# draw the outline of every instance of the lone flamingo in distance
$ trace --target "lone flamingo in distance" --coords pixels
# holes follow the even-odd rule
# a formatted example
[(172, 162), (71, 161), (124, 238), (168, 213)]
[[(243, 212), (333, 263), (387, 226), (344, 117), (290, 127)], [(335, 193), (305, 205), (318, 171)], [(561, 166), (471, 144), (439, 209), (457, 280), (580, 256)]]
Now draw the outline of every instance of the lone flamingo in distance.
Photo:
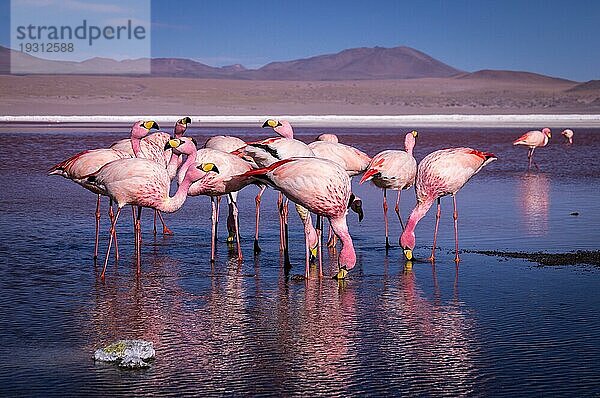
[(527, 132), (519, 138), (513, 142), (513, 145), (523, 145), (529, 147), (528, 156), (529, 161), (528, 168), (530, 170), (532, 162), (539, 171), (539, 167), (533, 159), (533, 155), (535, 148), (540, 147), (546, 146), (548, 143), (550, 137), (551, 139), (551, 130), (548, 128), (543, 128), (542, 131), (536, 130)]
[(454, 208), (455, 252), (455, 262), (459, 263), (458, 244), (458, 215), (456, 203), (456, 194), (468, 180), (486, 165), (497, 158), (494, 154), (462, 147), (439, 150), (427, 155), (419, 164), (416, 179), (415, 188), (417, 203), (410, 216), (400, 239), (400, 244), (407, 260), (412, 260), (415, 243), (415, 228), (420, 219), (425, 215), (436, 199), (437, 201), (437, 209), (433, 245), (430, 260), (435, 262), (435, 253), (437, 234), (441, 212), (440, 205), (440, 198), (447, 195), (452, 195)]
[(413, 155), (413, 151), (418, 133), (414, 130), (405, 135), (405, 151), (397, 150), (387, 150), (379, 153), (373, 157), (360, 182), (361, 184), (367, 181), (371, 180), (375, 186), (383, 189), (383, 204), (386, 244), (386, 250), (390, 247), (388, 235), (388, 223), (387, 212), (388, 208), (386, 191), (389, 189), (397, 190), (397, 197), (395, 206), (395, 210), (401, 225), (402, 229), (404, 229), (399, 207), (400, 199), (402, 190), (410, 188), (414, 183), (417, 170), (417, 164)]
[(565, 137), (565, 143), (567, 143), (570, 145), (574, 144), (573, 143), (573, 136), (574, 134), (573, 130), (569, 129), (566, 129), (561, 132), (561, 135)]
[[(338, 271), (336, 275), (337, 279), (343, 279), (356, 263), (356, 255), (346, 221), (347, 208), (351, 197), (351, 188), (350, 179), (346, 171), (336, 163), (328, 160), (316, 158), (291, 158), (274, 163), (267, 167), (248, 171), (244, 176), (253, 176), (261, 181), (270, 185), (281, 191), (286, 197), (313, 213), (328, 218), (334, 232), (342, 242), (342, 246), (338, 259)], [(306, 259), (309, 259), (310, 245), (307, 237), (305, 246), (306, 250)], [(319, 252), (319, 256), (320, 276), (322, 273), (321, 256)], [(309, 276), (308, 260), (305, 275)]]

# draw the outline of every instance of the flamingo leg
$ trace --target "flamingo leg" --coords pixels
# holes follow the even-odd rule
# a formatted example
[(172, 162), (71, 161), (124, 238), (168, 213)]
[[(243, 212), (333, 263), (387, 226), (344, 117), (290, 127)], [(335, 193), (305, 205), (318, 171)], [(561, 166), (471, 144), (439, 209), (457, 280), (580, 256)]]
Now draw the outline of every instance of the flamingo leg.
[(221, 196), (218, 196), (216, 200), (216, 207), (215, 224), (214, 229), (215, 231), (213, 237), (216, 243), (217, 237), (218, 225), (218, 221), (220, 209)]
[[(113, 201), (114, 200), (110, 199), (109, 204), (109, 211), (108, 213), (111, 224), (111, 226), (114, 219), (113, 205)], [(119, 257), (118, 241), (116, 231), (114, 232), (115, 252), (115, 261), (118, 261)]]
[[(232, 243), (237, 230), (235, 226), (235, 219), (234, 210), (235, 212), (233, 201), (230, 199), (231, 202), (228, 205), (228, 211), (229, 209), (227, 220), (227, 224), (228, 234), (227, 241), (228, 243)], [(231, 198), (231, 194), (229, 197)]]
[(238, 257), (238, 261), (242, 262), (243, 258), (240, 240), (239, 225), (238, 214), (238, 210), (237, 205), (233, 198), (231, 194), (229, 194), (229, 198), (231, 199), (231, 203), (233, 215), (233, 219), (235, 227), (235, 232), (237, 244)]
[(141, 245), (142, 241), (141, 230), (141, 221), (142, 207), (138, 206), (136, 225), (137, 233), (137, 246), (136, 259), (137, 273), (139, 274), (141, 271)]
[(534, 164), (532, 165), (535, 165), (536, 169), (539, 170), (541, 169), (539, 167), (533, 158), (533, 154), (534, 154), (535, 147), (534, 146), (531, 150), (531, 155), (530, 162)]
[(289, 256), (289, 243), (288, 226), (287, 222), (288, 212), (288, 199), (286, 198), (283, 204), (282, 209), (282, 217), (284, 228), (283, 230), (284, 234), (284, 263), (285, 267), (291, 267)]
[(153, 233), (155, 237), (157, 234), (157, 225), (156, 227), (157, 216), (158, 210), (155, 209), (154, 213), (153, 222)]
[(305, 234), (305, 279), (308, 280), (309, 276), (309, 270), (310, 256), (309, 239), (307, 234)]
[(437, 205), (436, 220), (434, 234), (432, 251), (431, 256), (429, 259), (430, 261), (435, 262), (435, 253), (439, 223), (440, 218), (441, 214), (440, 198), (437, 198)]
[(454, 210), (453, 215), (454, 221), (455, 243), (455, 261), (457, 264), (460, 260), (459, 255), (459, 250), (458, 229), (458, 215), (456, 201), (456, 196), (452, 194), (453, 200)]
[(112, 223), (111, 224), (110, 234), (108, 247), (102, 273), (101, 274), (101, 279), (104, 280), (106, 268), (107, 268), (108, 258), (110, 253), (110, 249), (112, 244), (113, 238), (115, 235), (115, 229), (121, 210), (121, 208), (119, 207)]
[(134, 234), (134, 249), (137, 253), (137, 243), (138, 245), (137, 236), (137, 230), (136, 217), (136, 213), (135, 206), (132, 205), (131, 207), (132, 211), (132, 219)]
[(278, 208), (279, 212), (280, 228), (280, 250), (284, 250), (285, 248), (284, 242), (285, 238), (284, 234), (284, 229), (283, 208), (283, 195), (280, 191), (278, 198)]
[(391, 247), (389, 243), (388, 232), (388, 223), (387, 212), (388, 210), (386, 189), (384, 187), (383, 192), (383, 210), (384, 214), (385, 232), (385, 238), (386, 242), (385, 244), (386, 250), (390, 248)]
[(323, 218), (319, 215), (317, 215), (317, 238), (318, 236), (317, 245), (318, 251), (319, 273), (319, 278), (323, 278), (322, 265), (322, 242), (323, 222)]
[(211, 217), (212, 221), (211, 236), (211, 263), (215, 263), (215, 250), (216, 238), (217, 216), (217, 205), (215, 202), (215, 198), (211, 196), (212, 213)]
[(173, 232), (167, 227), (162, 215), (160, 211), (156, 210), (155, 211), (155, 212), (158, 216), (160, 220), (163, 227), (163, 235), (173, 235)]
[(395, 211), (397, 215), (401, 225), (402, 229), (403, 232), (404, 230), (404, 224), (401, 217), (399, 209), (399, 205), (401, 194), (401, 188), (397, 193), (397, 198), (395, 206)]
[(100, 200), (101, 195), (99, 193), (97, 196), (97, 203), (95, 215), (95, 237), (94, 254), (93, 259), (94, 257), (94, 261), (97, 260), (98, 254), (99, 232), (100, 224)]
[(266, 188), (266, 186), (261, 186), (260, 190), (255, 199), (256, 207), (256, 215), (255, 232), (254, 249), (254, 253), (257, 254), (261, 252), (261, 250), (258, 242), (259, 240), (259, 231), (260, 209), (260, 205), (262, 196)]

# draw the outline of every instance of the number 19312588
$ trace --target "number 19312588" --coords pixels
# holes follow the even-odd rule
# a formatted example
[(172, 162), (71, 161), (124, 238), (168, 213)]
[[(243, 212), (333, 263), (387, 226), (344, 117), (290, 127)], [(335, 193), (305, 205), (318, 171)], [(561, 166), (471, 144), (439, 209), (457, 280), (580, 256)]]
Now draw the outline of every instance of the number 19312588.
[(31, 43), (19, 43), (19, 48), (21, 52), (25, 52), (29, 53), (31, 52), (36, 53), (40, 53), (44, 52), (47, 53), (56, 52), (54, 53), (63, 52), (73, 52), (75, 49), (73, 43), (62, 42), (60, 43), (40, 43), (35, 42)]

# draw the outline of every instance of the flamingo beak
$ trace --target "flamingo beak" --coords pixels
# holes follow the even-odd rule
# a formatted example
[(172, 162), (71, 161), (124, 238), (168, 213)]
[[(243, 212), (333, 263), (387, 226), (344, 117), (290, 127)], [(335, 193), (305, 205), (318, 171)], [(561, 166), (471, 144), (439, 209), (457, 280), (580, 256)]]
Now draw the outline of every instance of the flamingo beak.
[(158, 124), (154, 121), (147, 121), (143, 123), (143, 126), (148, 130), (154, 129), (159, 130), (159, 128)]
[(266, 120), (262, 126), (263, 128), (268, 127), (275, 128), (283, 125), (279, 122), (273, 119), (268, 119), (267, 122)]
[(413, 264), (412, 261), (408, 260), (405, 264), (404, 267), (404, 272), (408, 272), (412, 271)]
[(404, 249), (404, 253), (405, 257), (407, 260), (411, 260), (413, 259), (413, 255), (412, 250), (407, 248), (408, 249)]
[(317, 254), (318, 254), (316, 245), (314, 248), (310, 248), (310, 261), (313, 261), (317, 259)]
[(205, 172), (208, 172), (213, 171), (218, 174), (219, 172), (218, 168), (217, 167), (214, 163), (204, 163), (196, 167), (201, 169)]
[(182, 142), (180, 139), (175, 138), (170, 140), (165, 144), (164, 151), (168, 150), (169, 149), (176, 148), (180, 146)]
[(186, 117), (182, 119), (181, 118), (180, 123), (185, 125), (190, 124), (192, 123), (190, 122), (192, 122), (190, 117)]
[(350, 207), (358, 216), (359, 222), (361, 222), (362, 221), (364, 217), (364, 213), (362, 207), (362, 200), (358, 199), (357, 199), (351, 203)]
[(340, 268), (337, 274), (333, 276), (333, 279), (341, 280), (345, 279), (348, 273), (348, 272), (346, 268)]
[(412, 130), (414, 131), (411, 131), (411, 133), (415, 139), (416, 138), (418, 137), (418, 132), (416, 130)]
[(375, 169), (368, 169), (363, 175), (359, 183), (360, 184), (362, 184), (367, 181), (371, 179), (374, 175), (378, 173), (379, 171)]

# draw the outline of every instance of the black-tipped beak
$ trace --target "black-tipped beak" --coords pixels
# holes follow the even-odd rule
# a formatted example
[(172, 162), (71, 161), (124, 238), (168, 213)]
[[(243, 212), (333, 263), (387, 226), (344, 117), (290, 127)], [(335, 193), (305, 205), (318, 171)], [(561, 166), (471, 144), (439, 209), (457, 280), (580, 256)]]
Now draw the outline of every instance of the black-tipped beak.
[(364, 217), (364, 213), (362, 207), (362, 200), (358, 199), (356, 199), (351, 203), (350, 207), (358, 216), (359, 222), (363, 222), (362, 221)]
[(269, 119), (263, 123), (262, 128), (270, 127), (271, 128), (275, 128), (283, 125), (280, 122), (273, 119)]
[(181, 145), (181, 141), (179, 139), (176, 138), (168, 140), (164, 147), (164, 151), (168, 150), (169, 149), (176, 148)]
[(186, 124), (191, 124), (191, 122), (192, 122), (190, 117), (185, 117), (180, 120), (181, 125), (182, 124), (188, 125)]

